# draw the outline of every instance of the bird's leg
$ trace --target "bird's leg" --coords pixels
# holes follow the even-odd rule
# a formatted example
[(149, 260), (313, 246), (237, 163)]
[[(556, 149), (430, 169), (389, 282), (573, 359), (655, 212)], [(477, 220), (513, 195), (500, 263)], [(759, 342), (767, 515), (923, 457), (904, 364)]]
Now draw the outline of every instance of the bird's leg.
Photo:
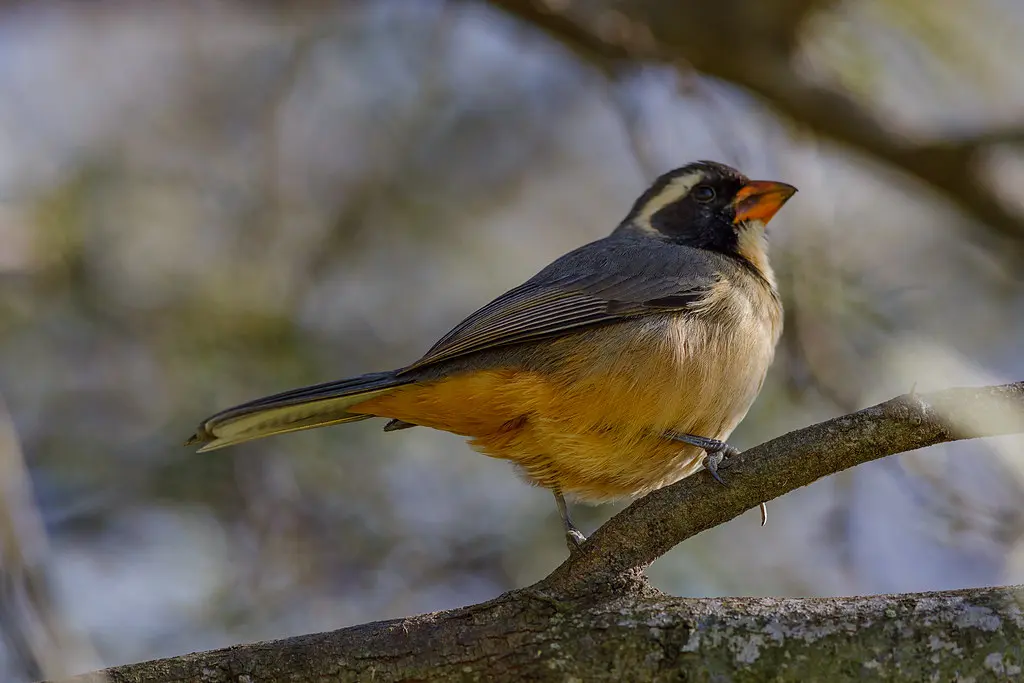
[(739, 450), (723, 441), (689, 434), (682, 434), (670, 431), (667, 435), (671, 439), (701, 448), (707, 453), (703, 465), (720, 484), (725, 485), (724, 481), (718, 472), (720, 467), (725, 459), (739, 454)]
[[(669, 431), (666, 435), (671, 439), (685, 443), (704, 449), (706, 453), (703, 465), (718, 483), (726, 485), (718, 472), (726, 458), (738, 455), (740, 451), (736, 448), (723, 441), (689, 434), (682, 434)], [(761, 501), (759, 508), (761, 515), (761, 527), (767, 523), (767, 509), (765, 503)]]
[(567, 546), (571, 554), (577, 552), (581, 544), (586, 540), (586, 536), (576, 528), (571, 519), (565, 499), (561, 492), (557, 489), (553, 489), (552, 492), (563, 524)]

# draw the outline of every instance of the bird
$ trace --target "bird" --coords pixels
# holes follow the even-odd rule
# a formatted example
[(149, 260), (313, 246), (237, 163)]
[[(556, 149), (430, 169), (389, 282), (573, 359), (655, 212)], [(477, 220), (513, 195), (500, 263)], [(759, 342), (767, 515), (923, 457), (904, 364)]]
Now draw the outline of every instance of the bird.
[(759, 395), (782, 331), (783, 307), (768, 256), (766, 224), (798, 190), (787, 182), (751, 180), (733, 167), (713, 161), (695, 161), (658, 176), (608, 236), (576, 248), (465, 318), (416, 361), (400, 368), (285, 391), (223, 410), (202, 421), (186, 445), (198, 445), (200, 453), (278, 434), (384, 417), (387, 432), (423, 426), (467, 437), (470, 446), (484, 455), (510, 461), (528, 482), (552, 492), (570, 552), (575, 552), (587, 538), (572, 521), (566, 501), (594, 504), (638, 497), (705, 469), (719, 482), (722, 460), (739, 452), (726, 441)]

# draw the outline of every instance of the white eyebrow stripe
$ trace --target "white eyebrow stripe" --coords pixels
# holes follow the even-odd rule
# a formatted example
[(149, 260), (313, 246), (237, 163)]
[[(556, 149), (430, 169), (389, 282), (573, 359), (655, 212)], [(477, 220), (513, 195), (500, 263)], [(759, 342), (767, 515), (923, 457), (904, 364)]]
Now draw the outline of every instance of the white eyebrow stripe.
[(678, 201), (689, 194), (693, 187), (703, 180), (704, 174), (700, 171), (695, 171), (688, 174), (674, 178), (656, 195), (648, 201), (634, 219), (634, 224), (643, 231), (654, 233), (659, 232), (651, 225), (651, 218), (659, 211), (665, 207)]

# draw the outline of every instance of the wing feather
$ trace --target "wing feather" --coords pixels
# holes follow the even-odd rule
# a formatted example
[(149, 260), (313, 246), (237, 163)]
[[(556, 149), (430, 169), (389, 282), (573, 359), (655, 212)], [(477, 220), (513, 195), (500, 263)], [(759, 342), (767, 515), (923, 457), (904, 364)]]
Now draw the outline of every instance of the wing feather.
[(531, 341), (589, 327), (617, 322), (630, 317), (668, 311), (685, 311), (700, 303), (720, 278), (713, 258), (688, 247), (643, 241), (606, 239), (582, 247), (556, 261), (524, 284), (511, 290), (473, 313), (443, 337), (417, 362), (403, 369), (403, 373), (432, 364), (489, 349)]

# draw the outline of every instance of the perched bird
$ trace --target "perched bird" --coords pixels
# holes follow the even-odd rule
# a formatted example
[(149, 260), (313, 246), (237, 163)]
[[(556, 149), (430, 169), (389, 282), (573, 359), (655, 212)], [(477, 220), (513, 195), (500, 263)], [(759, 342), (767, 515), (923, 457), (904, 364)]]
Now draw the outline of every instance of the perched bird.
[(761, 389), (781, 332), (783, 310), (767, 255), (765, 225), (797, 189), (782, 182), (752, 181), (727, 165), (702, 160), (664, 174), (641, 196), (611, 235), (572, 251), (466, 318), (412, 365), (284, 392), (227, 409), (205, 420), (188, 442), (208, 451), (272, 435), (378, 417), (389, 418), (385, 431), (425, 426), (469, 437), (471, 446), (486, 455), (514, 462), (529, 481), (553, 492), (571, 550), (585, 538), (571, 522), (563, 495), (590, 503), (643, 494), (695, 473), (704, 465), (717, 478), (720, 459), (736, 451), (724, 442), (743, 418)]

